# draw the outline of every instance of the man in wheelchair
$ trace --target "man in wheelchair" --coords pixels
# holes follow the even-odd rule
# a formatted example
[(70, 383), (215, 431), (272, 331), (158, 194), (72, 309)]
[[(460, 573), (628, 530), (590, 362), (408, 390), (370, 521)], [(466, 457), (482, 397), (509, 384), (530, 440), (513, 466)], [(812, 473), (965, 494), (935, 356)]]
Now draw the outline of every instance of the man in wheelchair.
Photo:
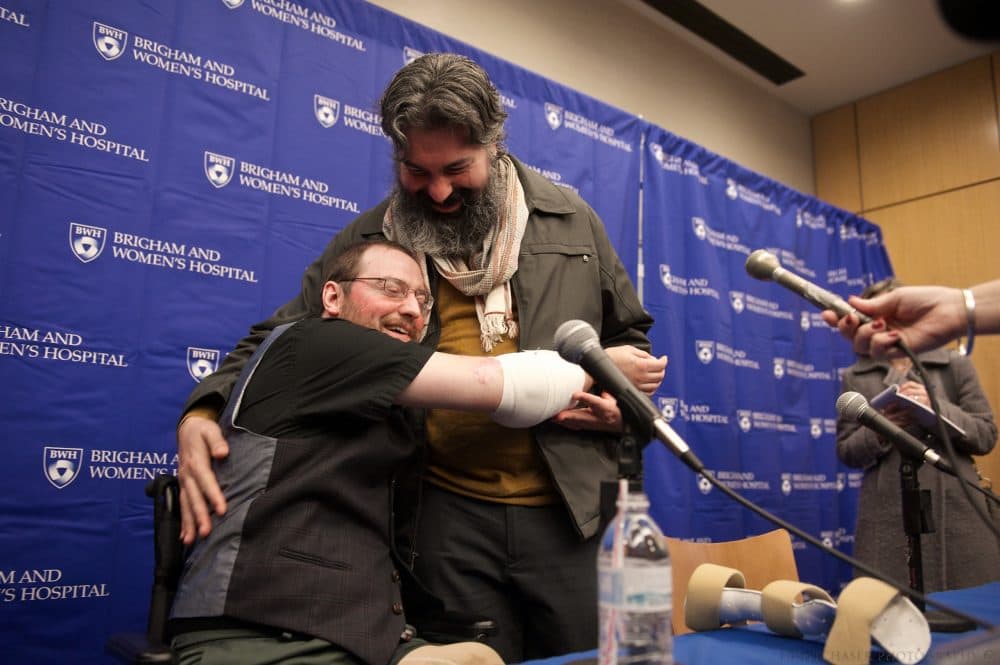
[(591, 381), (581, 370), (549, 351), (515, 353), (489, 358), (443, 354), (418, 344), (433, 302), (419, 265), (409, 250), (388, 241), (368, 241), (352, 246), (333, 260), (322, 289), (322, 315), (279, 327), (263, 343), (243, 371), (220, 419), (231, 454), (214, 465), (229, 508), (213, 518), (211, 534), (197, 542), (187, 557), (172, 608), (170, 626), (179, 663), (357, 663), (380, 665), (431, 659), (489, 665), (502, 662), (496, 652), (482, 644), (431, 645), (406, 624), (403, 602), (436, 603), (408, 573), (409, 568), (394, 550), (392, 489), (400, 472), (416, 466), (418, 450), (401, 406), (485, 411), (506, 427), (529, 427), (570, 406)]

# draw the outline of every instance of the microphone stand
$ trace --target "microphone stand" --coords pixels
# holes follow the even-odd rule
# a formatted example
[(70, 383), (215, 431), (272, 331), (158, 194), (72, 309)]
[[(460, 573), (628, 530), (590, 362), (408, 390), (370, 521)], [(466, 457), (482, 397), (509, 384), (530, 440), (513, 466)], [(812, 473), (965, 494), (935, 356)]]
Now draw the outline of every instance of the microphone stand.
[[(642, 450), (645, 446), (640, 446), (634, 433), (634, 429), (630, 423), (631, 417), (627, 409), (621, 409), (624, 423), (623, 432), (615, 447), (615, 455), (618, 468), (617, 479), (628, 479), (630, 490), (642, 488), (643, 470)], [(617, 512), (616, 505), (618, 490), (618, 485), (616, 481), (602, 481), (600, 495), (601, 521), (602, 527), (610, 522)]]
[[(787, 531), (820, 550), (864, 573), (888, 584), (913, 600), (931, 605), (959, 619), (956, 623), (966, 622), (966, 626), (981, 626), (990, 630), (996, 628), (993, 624), (957, 610), (936, 600), (926, 598), (922, 592), (900, 584), (861, 561), (828, 546), (815, 537), (748, 500), (721, 482), (710, 472), (702, 467), (697, 473), (722, 493), (766, 520)], [(642, 447), (638, 444), (635, 434), (636, 430), (644, 433), (650, 431), (642, 428), (641, 422), (626, 401), (619, 401), (624, 423), (623, 434), (616, 449), (620, 478), (628, 478), (630, 482), (642, 482)], [(608, 480), (601, 483), (601, 513), (602, 529), (614, 518), (617, 492), (616, 483)], [(679, 459), (685, 460), (664, 441), (659, 441)], [(653, 436), (649, 436), (646, 442), (651, 442)]]
[[(920, 594), (924, 592), (923, 565), (921, 538), (922, 534), (935, 532), (932, 510), (932, 496), (930, 490), (920, 490), (918, 474), (922, 461), (915, 461), (902, 454), (899, 469), (901, 488), (902, 512), (903, 529), (906, 537), (906, 556), (910, 588)], [(937, 611), (926, 611), (924, 600), (915, 600), (915, 604), (925, 617), (932, 632), (964, 632), (975, 629), (975, 624), (967, 620)]]

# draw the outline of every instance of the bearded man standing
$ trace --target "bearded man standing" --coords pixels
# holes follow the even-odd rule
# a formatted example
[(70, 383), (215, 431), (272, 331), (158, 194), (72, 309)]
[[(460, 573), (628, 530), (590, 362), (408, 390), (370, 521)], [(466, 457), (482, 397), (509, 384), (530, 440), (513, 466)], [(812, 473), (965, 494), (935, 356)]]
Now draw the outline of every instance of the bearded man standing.
[[(505, 113), (499, 95), (483, 69), (464, 56), (430, 53), (401, 68), (386, 88), (381, 101), (382, 128), (393, 143), (398, 182), (388, 197), (340, 232), (304, 276), (301, 293), (252, 332), (190, 396), (178, 432), (184, 540), (190, 542), (210, 529), (208, 504), (217, 514), (226, 510), (208, 457), (224, 458), (229, 450), (214, 420), (245, 360), (274, 326), (309, 315), (322, 285), (321, 265), (358, 240), (386, 237), (416, 252), (436, 303), (423, 343), (446, 353), (489, 356), (529, 349), (552, 349), (555, 328), (568, 319), (581, 319), (593, 325), (616, 362), (636, 385), (651, 394), (662, 380), (667, 359), (650, 356), (647, 332), (652, 325), (596, 213), (580, 197), (532, 172), (503, 149)], [(420, 428), (426, 441), (418, 514), (404, 544), (416, 576), (453, 611), (489, 616), (498, 626), (488, 642), (508, 663), (595, 648), (597, 636), (595, 560), (600, 517), (600, 482), (615, 478), (614, 435), (597, 431), (600, 424), (577, 410), (530, 429), (504, 428), (481, 414), (429, 409)], [(420, 629), (421, 617), (407, 610), (407, 615)]]

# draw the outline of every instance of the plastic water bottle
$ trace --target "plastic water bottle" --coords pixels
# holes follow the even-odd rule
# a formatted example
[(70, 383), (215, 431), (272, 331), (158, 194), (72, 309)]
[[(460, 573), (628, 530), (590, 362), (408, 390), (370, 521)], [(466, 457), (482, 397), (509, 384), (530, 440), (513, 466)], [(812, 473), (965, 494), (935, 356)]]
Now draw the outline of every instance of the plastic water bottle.
[(637, 483), (630, 488), (627, 480), (620, 480), (617, 504), (618, 512), (603, 534), (598, 553), (599, 634), (599, 665), (669, 665), (674, 662), (671, 624), (672, 594), (671, 563), (659, 528), (648, 514), (649, 501)]

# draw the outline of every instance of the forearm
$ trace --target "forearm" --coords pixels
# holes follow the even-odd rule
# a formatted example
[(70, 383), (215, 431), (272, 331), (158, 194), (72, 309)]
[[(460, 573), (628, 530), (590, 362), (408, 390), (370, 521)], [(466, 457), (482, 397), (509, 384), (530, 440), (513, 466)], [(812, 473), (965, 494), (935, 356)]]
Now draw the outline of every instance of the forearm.
[(503, 372), (499, 363), (495, 358), (481, 358), (442, 353), (434, 353), (411, 383), (397, 396), (396, 403), (405, 406), (421, 408), (436, 408), (488, 412), (493, 410), (498, 406), (503, 394)]

